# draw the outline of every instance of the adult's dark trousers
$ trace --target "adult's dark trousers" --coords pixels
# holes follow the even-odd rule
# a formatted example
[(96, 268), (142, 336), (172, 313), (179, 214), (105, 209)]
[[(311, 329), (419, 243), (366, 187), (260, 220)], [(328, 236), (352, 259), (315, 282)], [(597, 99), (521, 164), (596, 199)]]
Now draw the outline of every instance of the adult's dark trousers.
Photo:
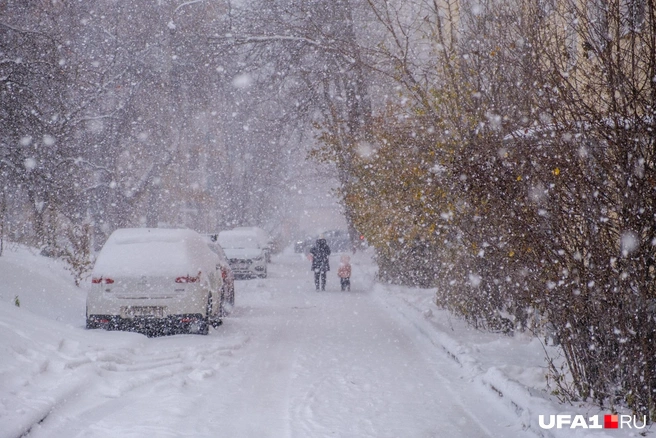
[(322, 291), (325, 291), (326, 279), (326, 271), (322, 270), (315, 270), (314, 273), (315, 286), (317, 291), (321, 288)]

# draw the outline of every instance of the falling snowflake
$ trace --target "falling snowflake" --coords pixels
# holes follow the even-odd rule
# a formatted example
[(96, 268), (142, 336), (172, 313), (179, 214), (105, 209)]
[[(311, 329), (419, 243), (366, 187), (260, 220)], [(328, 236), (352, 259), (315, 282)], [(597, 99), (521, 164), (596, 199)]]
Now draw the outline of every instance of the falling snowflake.
[(251, 76), (248, 74), (241, 74), (236, 76), (235, 76), (232, 81), (232, 85), (237, 88), (242, 89), (247, 88), (252, 85), (253, 80)]
[(35, 159), (33, 158), (28, 158), (24, 160), (24, 167), (28, 170), (33, 170), (36, 166), (37, 163)]
[(622, 256), (626, 257), (633, 252), (639, 247), (639, 240), (637, 234), (631, 231), (627, 231), (622, 234), (620, 243), (621, 245)]

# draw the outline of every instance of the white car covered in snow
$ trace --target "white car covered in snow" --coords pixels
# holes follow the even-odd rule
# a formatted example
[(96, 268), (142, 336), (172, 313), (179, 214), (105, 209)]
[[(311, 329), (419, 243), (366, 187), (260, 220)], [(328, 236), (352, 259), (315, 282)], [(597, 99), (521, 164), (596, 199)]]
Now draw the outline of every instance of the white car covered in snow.
[(218, 240), (228, 258), (231, 267), (235, 277), (244, 278), (252, 278), (254, 277), (267, 278), (267, 263), (266, 250), (262, 246), (257, 237), (249, 233), (237, 230), (227, 230), (219, 233)]
[(273, 249), (273, 242), (270, 236), (266, 231), (259, 227), (251, 226), (253, 227), (237, 227), (232, 229), (233, 232), (246, 234), (255, 237), (260, 248), (264, 250), (266, 258), (267, 263), (271, 263), (271, 253)]
[(98, 255), (92, 274), (92, 285), (87, 297), (87, 328), (100, 328), (137, 331), (152, 334), (194, 333), (207, 334), (209, 325), (219, 326), (222, 280), (217, 255), (210, 250), (205, 239), (193, 230), (144, 228), (140, 229), (120, 229), (113, 232)]

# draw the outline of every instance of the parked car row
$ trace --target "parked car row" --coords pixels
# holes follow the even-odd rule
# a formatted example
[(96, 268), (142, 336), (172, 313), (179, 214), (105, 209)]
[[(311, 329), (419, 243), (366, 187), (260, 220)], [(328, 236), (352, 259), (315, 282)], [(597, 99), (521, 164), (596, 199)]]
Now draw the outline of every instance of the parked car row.
[(267, 277), (268, 240), (264, 232), (254, 227), (236, 229), (205, 236), (189, 229), (161, 229), (157, 228), (119, 229), (112, 233), (98, 255), (92, 274), (91, 287), (87, 296), (86, 313), (86, 327), (90, 329), (101, 328), (112, 330), (138, 331), (148, 335), (186, 333), (208, 334), (209, 326), (217, 327), (223, 323), (221, 318), (229, 314), (235, 304), (235, 277)]

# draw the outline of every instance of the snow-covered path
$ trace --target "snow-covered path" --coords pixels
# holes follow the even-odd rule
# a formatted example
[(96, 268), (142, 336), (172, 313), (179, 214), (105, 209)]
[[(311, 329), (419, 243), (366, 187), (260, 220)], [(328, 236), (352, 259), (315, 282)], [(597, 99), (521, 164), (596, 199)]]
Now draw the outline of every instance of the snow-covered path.
[(244, 304), (229, 321), (237, 331), (248, 334), (253, 347), (244, 352), (237, 378), (226, 384), (227, 396), (219, 415), (231, 420), (222, 423), (221, 429), (229, 436), (309, 437), (316, 436), (391, 437), (414, 436), (499, 436), (480, 427), (459, 399), (458, 392), (464, 388), (449, 383), (449, 377), (438, 374), (440, 365), (458, 373), (448, 359), (440, 356), (435, 363), (419, 351), (410, 334), (387, 314), (370, 294), (363, 291), (341, 292), (334, 277), (326, 292), (314, 292), (308, 267), (297, 262), (275, 267), (271, 279), (249, 283), (253, 286), (243, 298)]
[[(237, 282), (237, 306), (224, 325), (207, 336), (185, 335), (149, 339), (137, 334), (84, 330), (79, 323), (53, 332), (50, 320), (21, 328), (18, 313), (11, 309), (4, 314), (5, 330), (27, 331), (24, 349), (21, 353), (35, 364), (32, 373), (20, 375), (8, 388), (1, 424), (15, 426), (0, 432), (1, 437), (319, 437), (498, 437), (533, 436), (517, 427), (517, 418), (509, 414), (491, 392), (482, 390), (447, 355), (435, 348), (380, 297), (372, 291), (370, 278), (364, 273), (354, 279), (354, 291), (340, 292), (335, 272), (330, 273), (327, 292), (315, 293), (307, 262), (297, 255), (279, 256), (270, 267), (270, 278)], [(24, 406), (6, 406), (16, 398), (25, 401)], [(6, 417), (14, 408), (17, 416), (14, 422)], [(28, 332), (42, 330), (49, 333), (41, 337)]]

